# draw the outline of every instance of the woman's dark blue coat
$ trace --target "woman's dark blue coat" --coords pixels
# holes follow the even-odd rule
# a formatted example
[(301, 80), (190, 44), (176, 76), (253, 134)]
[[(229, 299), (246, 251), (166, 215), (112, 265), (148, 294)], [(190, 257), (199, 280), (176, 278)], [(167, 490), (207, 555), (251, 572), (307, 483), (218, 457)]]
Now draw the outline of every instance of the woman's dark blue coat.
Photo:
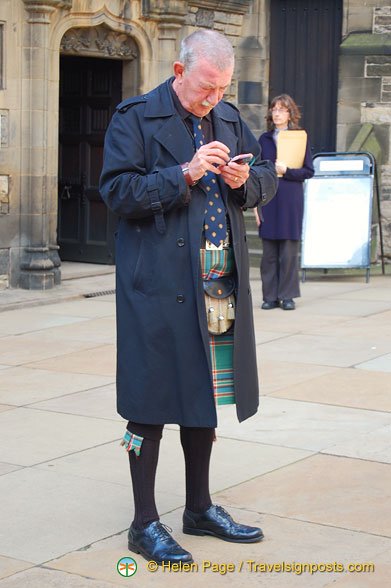
[[(267, 239), (279, 239), (300, 240), (302, 233), (302, 225), (304, 201), (303, 192), (303, 180), (313, 177), (314, 171), (309, 140), (307, 144), (303, 167), (298, 169), (290, 169), (289, 167), (283, 177), (279, 178), (278, 189), (275, 197), (267, 205), (262, 208), (262, 212), (263, 220), (259, 229), (259, 237)], [(274, 162), (276, 159), (276, 146), (273, 137), (273, 132), (266, 132), (260, 136), (259, 142), (261, 146), (262, 158), (270, 160)]]
[[(200, 249), (206, 194), (200, 183), (189, 190), (180, 165), (194, 156), (193, 139), (174, 108), (168, 84), (169, 80), (149, 93), (127, 100), (118, 106), (107, 131), (100, 191), (106, 203), (120, 218), (116, 253), (117, 275), (117, 411), (126, 419), (149, 424), (176, 423), (185, 426), (216, 427), (217, 419), (214, 398), (204, 298), (200, 273)], [(277, 184), (273, 165), (269, 162), (261, 162), (258, 142), (242, 121), (236, 107), (221, 101), (212, 111), (215, 138), (228, 146), (231, 154), (252, 152), (257, 156), (246, 189), (232, 190), (222, 181), (220, 187), (230, 219), (237, 276), (237, 299), (234, 352), (234, 374), (237, 412), (240, 422), (254, 414), (258, 405), (258, 385), (251, 297), (248, 273), (248, 254), (242, 208), (265, 203), (274, 195)]]

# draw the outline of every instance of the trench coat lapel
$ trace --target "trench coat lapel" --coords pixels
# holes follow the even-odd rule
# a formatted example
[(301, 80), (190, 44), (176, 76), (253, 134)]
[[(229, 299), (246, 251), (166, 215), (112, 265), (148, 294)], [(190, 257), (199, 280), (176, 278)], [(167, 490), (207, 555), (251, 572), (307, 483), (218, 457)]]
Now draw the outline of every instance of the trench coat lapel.
[(178, 114), (173, 113), (173, 116), (169, 117), (155, 135), (155, 140), (159, 142), (174, 158), (178, 163), (182, 163), (186, 161), (190, 161), (194, 155), (194, 148), (192, 139), (181, 118)]
[[(237, 119), (232, 115), (232, 108), (221, 101), (212, 111), (214, 134), (214, 139), (223, 143), (230, 149), (229, 156), (232, 157), (238, 154), (238, 138), (227, 122), (236, 122)], [(227, 198), (228, 187), (218, 174), (217, 179), (225, 205), (227, 206), (226, 198)]]
[(233, 128), (226, 124), (228, 122), (236, 123), (237, 119), (232, 113), (231, 115), (232, 108), (223, 102), (221, 102), (212, 110), (214, 133), (215, 140), (222, 142), (230, 149), (229, 155), (232, 157), (238, 154), (238, 138), (235, 134)]
[(153, 100), (148, 101), (144, 115), (146, 119), (157, 118), (165, 118), (166, 119), (154, 135), (154, 138), (179, 164), (190, 160), (194, 154), (193, 140), (181, 118), (174, 107), (169, 87), (172, 77), (166, 83), (156, 89), (156, 92)]

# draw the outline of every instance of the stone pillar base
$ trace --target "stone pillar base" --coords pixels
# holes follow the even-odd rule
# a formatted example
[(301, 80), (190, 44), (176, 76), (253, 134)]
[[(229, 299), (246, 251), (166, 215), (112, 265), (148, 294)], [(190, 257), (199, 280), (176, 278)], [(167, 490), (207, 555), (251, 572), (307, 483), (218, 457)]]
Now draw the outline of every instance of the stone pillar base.
[(56, 263), (51, 258), (53, 254), (59, 256), (56, 251), (50, 251), (49, 247), (25, 247), (21, 265), (21, 270), (19, 278), (19, 287), (26, 289), (41, 290), (52, 289), (60, 277), (59, 271), (59, 267), (55, 267)]
[(54, 272), (26, 272), (22, 271), (20, 274), (20, 280), (19, 284), (20, 288), (24, 289), (37, 290), (44, 290), (51, 289), (55, 286), (54, 277), (55, 279)]

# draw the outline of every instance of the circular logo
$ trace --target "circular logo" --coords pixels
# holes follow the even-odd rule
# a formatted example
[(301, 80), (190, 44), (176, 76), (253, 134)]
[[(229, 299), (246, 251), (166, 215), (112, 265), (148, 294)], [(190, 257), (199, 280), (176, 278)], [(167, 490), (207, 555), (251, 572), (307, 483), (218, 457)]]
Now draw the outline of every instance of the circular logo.
[(120, 575), (127, 577), (129, 577), (135, 574), (137, 570), (137, 564), (136, 562), (133, 558), (129, 557), (123, 557), (118, 561), (117, 566), (117, 570)]

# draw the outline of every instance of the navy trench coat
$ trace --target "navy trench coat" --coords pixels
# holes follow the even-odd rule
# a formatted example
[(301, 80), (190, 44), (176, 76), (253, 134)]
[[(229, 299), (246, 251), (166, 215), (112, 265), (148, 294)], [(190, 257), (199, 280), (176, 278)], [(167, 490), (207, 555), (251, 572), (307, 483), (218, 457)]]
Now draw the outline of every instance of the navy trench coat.
[[(293, 240), (300, 240), (302, 233), (302, 224), (304, 203), (303, 188), (303, 181), (313, 176), (314, 172), (311, 151), (308, 139), (307, 144), (303, 167), (296, 169), (290, 169), (289, 167), (283, 177), (279, 178), (278, 190), (276, 195), (270, 203), (262, 209), (262, 215), (263, 219), (259, 231), (259, 236), (266, 239)], [(276, 146), (273, 137), (273, 132), (267, 132), (262, 134), (259, 140), (263, 158), (274, 162), (276, 159)]]
[[(192, 160), (194, 153), (192, 137), (174, 108), (167, 80), (148, 94), (129, 99), (119, 105), (106, 133), (103, 168), (100, 185), (101, 194), (108, 207), (120, 216), (116, 247), (117, 351), (117, 409), (124, 419), (147, 424), (176, 423), (185, 426), (214, 427), (218, 424), (214, 399), (205, 305), (200, 274), (200, 250), (206, 194), (200, 183), (189, 189), (179, 164)], [(257, 141), (242, 121), (236, 107), (221, 101), (212, 112), (215, 139), (227, 144), (232, 155), (251, 152), (257, 156), (245, 189), (232, 190), (222, 181), (220, 186), (230, 220), (237, 276), (236, 311), (234, 353), (234, 376), (237, 414), (240, 422), (254, 414), (258, 406), (258, 384), (251, 297), (248, 273), (248, 254), (242, 208), (268, 202), (275, 192), (277, 184), (273, 164), (260, 160), (260, 150)]]

